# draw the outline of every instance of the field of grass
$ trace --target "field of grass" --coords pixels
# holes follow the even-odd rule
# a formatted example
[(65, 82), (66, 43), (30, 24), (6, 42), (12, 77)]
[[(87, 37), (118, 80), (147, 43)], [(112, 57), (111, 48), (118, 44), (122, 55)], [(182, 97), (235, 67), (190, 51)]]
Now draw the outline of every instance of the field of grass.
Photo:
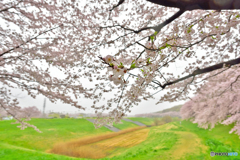
[(37, 126), (43, 133), (38, 133), (32, 128), (26, 128), (25, 130), (21, 130), (17, 128), (18, 124), (10, 124), (15, 120), (7, 121), (0, 121), (0, 142), (2, 142), (26, 148), (40, 151), (44, 151), (52, 147), (54, 143), (68, 141), (71, 139), (76, 139), (82, 137), (104, 133), (111, 132), (107, 128), (103, 127), (96, 130), (92, 123), (84, 119), (32, 119), (29, 123)]
[[(14, 125), (10, 124), (11, 121), (0, 121), (0, 159), (15, 160), (15, 159), (22, 160), (28, 159), (35, 160), (48, 160), (52, 159), (69, 160), (79, 159), (80, 160), (91, 158), (99, 158), (102, 160), (144, 160), (182, 160), (216, 160), (240, 160), (240, 138), (235, 134), (229, 134), (228, 132), (233, 125), (226, 126), (218, 125), (213, 129), (211, 131), (199, 128), (194, 124), (188, 121), (177, 122), (173, 122), (159, 126), (131, 129), (124, 131), (114, 133), (103, 127), (99, 129), (95, 129), (92, 123), (89, 122), (84, 119), (33, 119), (30, 123), (38, 126), (38, 128), (44, 133), (39, 133), (30, 128), (23, 130), (19, 130), (14, 123)], [(221, 152), (238, 152), (239, 156), (230, 157), (210, 156), (210, 151)], [(125, 123), (124, 120), (120, 127), (124, 128), (132, 127), (131, 124)], [(145, 119), (145, 124), (152, 121), (148, 118), (141, 118), (143, 124)], [(53, 151), (54, 147), (61, 155), (51, 154), (48, 152), (57, 153)], [(135, 121), (138, 119), (129, 118)], [(66, 150), (72, 147), (73, 150)], [(82, 158), (73, 158), (73, 156), (78, 157)], [(56, 147), (60, 144), (60, 147)]]
[(5, 160), (82, 160), (78, 158), (73, 158), (65, 156), (50, 154), (39, 151), (27, 149), (25, 148), (19, 147), (12, 145), (0, 143), (0, 159)]
[[(236, 157), (219, 157), (221, 156), (215, 157), (211, 157), (211, 159), (217, 159), (215, 160), (222, 159), (229, 159), (240, 160), (240, 141), (239, 136), (233, 133), (234, 134), (229, 134), (229, 132), (233, 126), (233, 124), (227, 126), (219, 124), (214, 128), (211, 130), (207, 130), (200, 128), (197, 127), (197, 124), (194, 124), (188, 121), (182, 121), (181, 126), (180, 124), (176, 122), (174, 124), (179, 127), (178, 128), (177, 130), (183, 130), (194, 133), (202, 140), (203, 144), (207, 146), (208, 148), (208, 153), (212, 152), (210, 151), (219, 152), (237, 152), (239, 155)], [(174, 130), (176, 129), (171, 129)]]

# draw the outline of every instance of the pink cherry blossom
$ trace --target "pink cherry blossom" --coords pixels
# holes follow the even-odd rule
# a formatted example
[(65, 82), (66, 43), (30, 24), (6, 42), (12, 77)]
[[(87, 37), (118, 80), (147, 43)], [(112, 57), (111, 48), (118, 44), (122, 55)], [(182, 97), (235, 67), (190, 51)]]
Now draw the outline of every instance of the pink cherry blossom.
[[(238, 65), (236, 69), (231, 68), (224, 72), (219, 74), (213, 78), (211, 76), (219, 72), (214, 72), (209, 75), (211, 78), (209, 78), (208, 82), (203, 85), (198, 92), (198, 94), (189, 101), (185, 103), (181, 109), (181, 114), (184, 119), (192, 119), (193, 123), (198, 123), (200, 127), (204, 128), (208, 128), (210, 124), (212, 129), (217, 123), (221, 123), (226, 125), (234, 123), (240, 121), (240, 109), (239, 105), (240, 101), (240, 86), (239, 82), (240, 76), (240, 66)], [(230, 132), (236, 131), (236, 133), (240, 135), (240, 128), (237, 124)], [(226, 63), (224, 66), (226, 67)]]
[(105, 58), (106, 63), (112, 63), (113, 61), (113, 57), (111, 55), (107, 55)]
[(124, 69), (116, 68), (118, 69), (114, 69), (113, 72), (113, 74), (117, 76), (121, 75), (122, 77), (124, 74)]
[(153, 50), (156, 50), (157, 49), (156, 45), (152, 44), (151, 42), (147, 42), (145, 45), (146, 48), (153, 49), (151, 50), (145, 49), (147, 50), (145, 50), (148, 55), (148, 56), (153, 57), (155, 57), (157, 52)]

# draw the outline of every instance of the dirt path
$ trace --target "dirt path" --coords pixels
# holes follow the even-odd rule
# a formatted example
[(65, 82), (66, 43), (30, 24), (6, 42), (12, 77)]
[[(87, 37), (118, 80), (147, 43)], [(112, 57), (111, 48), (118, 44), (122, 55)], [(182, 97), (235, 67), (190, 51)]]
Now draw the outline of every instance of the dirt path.
[(206, 152), (208, 148), (202, 143), (200, 138), (195, 134), (190, 132), (186, 132), (177, 131), (173, 132), (180, 135), (180, 139), (176, 144), (171, 150), (174, 156), (172, 156), (176, 159), (180, 159), (188, 154), (197, 154), (203, 152), (201, 153), (206, 153)]
[(173, 124), (172, 125), (168, 125), (165, 127), (158, 127), (157, 132), (172, 132), (179, 135), (179, 139), (173, 147), (169, 152), (169, 159), (174, 160), (180, 160), (184, 157), (189, 154), (195, 155), (197, 154), (206, 153), (208, 149), (208, 147), (203, 144), (201, 138), (200, 138), (195, 134), (191, 132), (185, 131), (181, 131), (169, 130), (172, 128), (179, 128)]

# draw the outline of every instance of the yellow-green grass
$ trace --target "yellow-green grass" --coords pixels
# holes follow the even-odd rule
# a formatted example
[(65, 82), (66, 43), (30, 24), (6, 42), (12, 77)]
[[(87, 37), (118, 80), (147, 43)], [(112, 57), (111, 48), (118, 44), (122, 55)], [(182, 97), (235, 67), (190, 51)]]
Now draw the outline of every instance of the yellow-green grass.
[(153, 129), (157, 127), (151, 127), (147, 137), (146, 140), (139, 144), (127, 149), (119, 148), (118, 154), (113, 157), (112, 156), (108, 156), (115, 160), (141, 160), (148, 160), (165, 159), (166, 155), (167, 155), (169, 150), (171, 150), (173, 146), (174, 146), (178, 139), (178, 135), (172, 132), (157, 132)]
[(182, 123), (176, 122), (169, 123), (164, 125), (160, 126), (151, 127), (147, 139), (140, 144), (134, 146), (127, 150), (122, 150), (121, 154), (118, 155), (112, 158), (114, 159), (129, 160), (137, 159), (138, 160), (142, 160), (146, 159), (151, 160), (159, 159), (170, 160), (212, 160), (216, 160), (220, 159), (225, 160), (240, 160), (240, 156), (233, 157), (218, 157), (220, 156), (211, 157), (210, 154), (211, 151), (220, 152), (236, 152), (240, 153), (240, 141), (239, 137), (235, 134), (228, 134), (229, 130), (233, 125), (228, 126), (218, 125), (211, 131), (203, 129), (197, 127), (197, 124), (194, 124), (188, 121), (182, 121)]
[(84, 160), (82, 159), (69, 157), (60, 155), (50, 154), (39, 151), (28, 149), (22, 147), (18, 147), (13, 145), (11, 145), (4, 143), (0, 143), (0, 159), (3, 160)]
[[(202, 139), (203, 144), (207, 146), (208, 148), (208, 152), (207, 150), (206, 156), (209, 159), (217, 159), (215, 160), (222, 159), (228, 159), (240, 160), (240, 140), (238, 135), (233, 133), (229, 135), (229, 132), (234, 125), (234, 124), (229, 125), (225, 125), (219, 124), (215, 126), (216, 127), (210, 130), (208, 128), (207, 130), (197, 127), (199, 125), (195, 124), (194, 124), (189, 121), (182, 121), (181, 124), (178, 122), (174, 122), (173, 124), (178, 127), (176, 128), (169, 129), (174, 131), (178, 130), (190, 132), (195, 133), (198, 137)], [(237, 152), (239, 155), (237, 157), (233, 156), (227, 157), (216, 156), (214, 157), (210, 157), (210, 153), (211, 151), (218, 152)], [(191, 159), (191, 155), (187, 158)]]
[(35, 150), (44, 151), (54, 146), (52, 145), (60, 141), (68, 141), (68, 140), (86, 136), (99, 134), (103, 133), (112, 132), (104, 127), (96, 130), (92, 123), (84, 119), (32, 119), (29, 123), (37, 126), (43, 133), (38, 133), (32, 128), (26, 128), (25, 130), (21, 130), (15, 126), (19, 124), (11, 124), (12, 121), (0, 121), (0, 141), (6, 143)]
[(140, 126), (142, 127), (137, 127), (120, 131), (119, 132), (103, 134), (104, 135), (99, 135), (78, 139), (63, 143), (58, 143), (48, 152), (52, 153), (71, 156), (71, 157), (92, 158), (101, 158), (105, 157), (109, 155), (113, 156), (113, 154), (116, 154), (118, 149), (121, 148), (129, 148), (142, 142), (147, 138), (149, 130), (150, 129), (145, 127), (147, 126)]
[[(88, 136), (101, 134), (105, 133), (109, 133), (113, 132), (104, 127), (98, 128), (100, 129), (95, 129), (94, 125), (90, 122), (85, 119), (68, 119), (32, 119), (29, 123), (37, 126), (43, 133), (38, 133), (32, 128), (26, 128), (25, 130), (21, 130), (15, 126), (20, 124), (11, 124), (15, 120), (7, 121), (0, 121), (0, 142), (2, 142), (18, 146), (36, 150), (43, 151), (52, 148), (55, 143), (68, 141), (72, 139), (77, 139)], [(138, 126), (129, 122), (123, 122), (123, 124), (114, 125), (121, 129), (125, 129), (130, 128)]]

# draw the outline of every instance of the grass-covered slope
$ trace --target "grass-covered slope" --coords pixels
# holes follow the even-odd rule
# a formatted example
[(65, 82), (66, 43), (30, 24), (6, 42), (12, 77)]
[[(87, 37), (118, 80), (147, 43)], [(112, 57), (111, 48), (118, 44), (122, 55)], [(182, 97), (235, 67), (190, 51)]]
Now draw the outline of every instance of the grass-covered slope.
[[(44, 151), (53, 149), (53, 146), (60, 142), (65, 143), (71, 147), (73, 143), (76, 144), (75, 149), (75, 156), (81, 157), (81, 154), (77, 154), (78, 151), (84, 153), (86, 158), (96, 157), (105, 157), (101, 160), (169, 160), (219, 160), (240, 160), (240, 156), (223, 157), (210, 157), (210, 151), (221, 152), (236, 152), (240, 155), (240, 140), (238, 135), (228, 133), (233, 125), (228, 126), (218, 125), (213, 129), (211, 131), (199, 128), (194, 124), (188, 121), (176, 122), (172, 122), (164, 125), (137, 129), (119, 134), (114, 133), (103, 127), (99, 129), (95, 129), (93, 124), (83, 119), (33, 119), (30, 123), (37, 125), (44, 133), (38, 133), (30, 128), (22, 131), (15, 127), (17, 125), (11, 125), (9, 121), (0, 121), (0, 159), (13, 160), (17, 159), (22, 160), (29, 159), (34, 160), (38, 160), (42, 159), (47, 160), (53, 159), (66, 160), (73, 160), (78, 158), (69, 157), (62, 155), (51, 154)], [(79, 140), (81, 142), (84, 137), (90, 138), (89, 143), (75, 143)], [(120, 128), (126, 128), (131, 127), (131, 124), (125, 123), (124, 120), (122, 126), (117, 126)], [(147, 118), (140, 119), (131, 119), (134, 120), (142, 120), (149, 124), (151, 123), (151, 119)], [(63, 151), (63, 154), (71, 155), (71, 153)], [(64, 149), (64, 147), (60, 147), (60, 149)], [(92, 141), (91, 137), (95, 138)], [(98, 154), (101, 156), (94, 156)], [(79, 158), (80, 160), (85, 158)]]
[(205, 145), (208, 146), (209, 150), (208, 151), (210, 155), (210, 151), (219, 152), (238, 152), (239, 155), (236, 157), (213, 157), (216, 159), (233, 159), (240, 160), (240, 142), (239, 135), (232, 133), (233, 134), (229, 134), (229, 132), (233, 126), (233, 124), (227, 126), (225, 125), (220, 124), (211, 130), (207, 130), (200, 128), (197, 127), (197, 124), (194, 124), (188, 121), (182, 121), (182, 122), (181, 126), (179, 123), (174, 123), (178, 126), (178, 130), (185, 130), (194, 133), (199, 137), (200, 137)]
[(37, 126), (43, 133), (38, 133), (32, 128), (26, 128), (25, 130), (21, 130), (15, 126), (19, 124), (11, 124), (12, 121), (0, 121), (0, 142), (2, 142), (18, 146), (36, 150), (43, 151), (52, 147), (56, 142), (63, 141), (67, 141), (70, 139), (75, 139), (81, 137), (98, 134), (107, 132), (111, 132), (107, 128), (103, 127), (99, 129), (95, 129), (92, 123), (84, 119), (32, 119), (29, 123)]
[(3, 160), (82, 160), (78, 158), (75, 158), (59, 155), (45, 153), (40, 151), (32, 150), (7, 144), (5, 143), (0, 143), (0, 159)]
[[(75, 139), (87, 136), (89, 136), (112, 132), (108, 129), (104, 127), (98, 128), (100, 129), (95, 129), (94, 125), (90, 122), (85, 119), (32, 119), (29, 123), (34, 125), (38, 127), (43, 133), (37, 133), (34, 129), (30, 128), (26, 128), (25, 130), (21, 130), (15, 126), (20, 124), (11, 124), (15, 120), (7, 121), (0, 121), (0, 142), (2, 142), (18, 146), (41, 151), (44, 151), (52, 147), (54, 143), (68, 141), (71, 139)], [(114, 126), (122, 130), (128, 128), (137, 127), (137, 125), (129, 122), (123, 121), (123, 124), (114, 124)]]

